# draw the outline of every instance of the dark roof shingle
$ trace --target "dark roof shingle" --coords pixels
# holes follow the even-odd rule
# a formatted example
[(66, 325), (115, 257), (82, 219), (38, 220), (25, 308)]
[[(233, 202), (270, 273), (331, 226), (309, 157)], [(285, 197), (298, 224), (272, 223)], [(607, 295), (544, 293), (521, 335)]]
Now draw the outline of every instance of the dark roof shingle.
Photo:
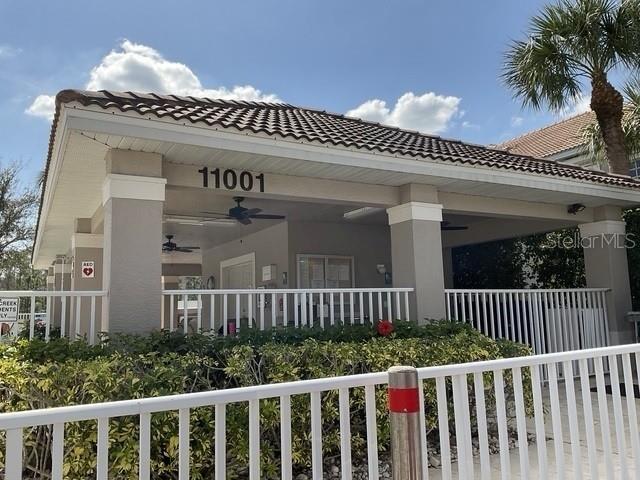
[(57, 110), (64, 104), (78, 102), (83, 105), (172, 119), (176, 121), (205, 124), (212, 127), (228, 128), (309, 142), (417, 158), (428, 158), (441, 161), (552, 176), (628, 188), (640, 188), (640, 181), (624, 176), (614, 175), (495, 149), (374, 123), (314, 109), (302, 108), (287, 104), (239, 101), (124, 92), (63, 90), (56, 97)]

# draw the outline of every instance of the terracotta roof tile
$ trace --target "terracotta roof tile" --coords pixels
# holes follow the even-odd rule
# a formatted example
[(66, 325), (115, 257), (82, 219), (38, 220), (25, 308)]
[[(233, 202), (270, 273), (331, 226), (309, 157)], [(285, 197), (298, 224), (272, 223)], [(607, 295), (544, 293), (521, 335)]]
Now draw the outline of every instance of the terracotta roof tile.
[(517, 155), (528, 155), (543, 158), (584, 145), (584, 142), (581, 137), (581, 130), (586, 126), (595, 122), (595, 115), (592, 111), (588, 111), (534, 131), (526, 133), (520, 136), (502, 143), (496, 147)]

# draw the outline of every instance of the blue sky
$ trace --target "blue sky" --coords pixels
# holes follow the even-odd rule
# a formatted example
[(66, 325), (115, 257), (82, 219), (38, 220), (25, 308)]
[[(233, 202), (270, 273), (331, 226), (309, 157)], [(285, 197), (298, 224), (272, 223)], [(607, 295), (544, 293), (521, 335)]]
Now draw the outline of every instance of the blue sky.
[(510, 39), (522, 37), (530, 17), (541, 8), (542, 0), (440, 0), (381, 0), (179, 1), (40, 2), (0, 0), (0, 160), (24, 162), (24, 180), (30, 180), (43, 165), (48, 141), (50, 96), (63, 88), (120, 87), (151, 89), (257, 99), (279, 99), (285, 102), (356, 115), (477, 143), (496, 143), (555, 120), (554, 114), (523, 110), (499, 80), (502, 55)]

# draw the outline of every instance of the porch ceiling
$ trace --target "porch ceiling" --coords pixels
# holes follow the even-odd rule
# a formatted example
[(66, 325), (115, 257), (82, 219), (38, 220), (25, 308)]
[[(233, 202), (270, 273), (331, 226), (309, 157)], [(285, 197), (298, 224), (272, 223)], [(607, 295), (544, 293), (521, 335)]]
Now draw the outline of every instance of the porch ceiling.
[[(225, 212), (234, 204), (230, 197), (205, 190), (183, 189), (168, 188), (165, 206), (165, 220), (162, 233), (174, 235), (177, 244), (197, 246), (206, 249), (232, 241), (280, 223), (282, 220), (255, 220), (251, 225), (245, 226), (238, 224), (232, 226), (200, 225), (166, 221), (169, 218), (185, 218), (189, 221), (205, 220), (212, 217), (202, 212), (206, 211)], [(570, 226), (566, 221), (525, 219), (480, 215), (460, 214), (444, 211), (443, 220), (454, 226), (467, 226), (466, 230), (442, 232), (443, 247), (453, 247), (527, 235)], [(388, 225), (388, 219), (385, 209), (380, 209), (370, 214), (352, 219), (344, 219), (344, 213), (359, 207), (331, 204), (288, 201), (262, 198), (247, 197), (242, 204), (248, 208), (260, 208), (269, 213), (285, 215), (287, 221), (294, 223), (305, 222)]]

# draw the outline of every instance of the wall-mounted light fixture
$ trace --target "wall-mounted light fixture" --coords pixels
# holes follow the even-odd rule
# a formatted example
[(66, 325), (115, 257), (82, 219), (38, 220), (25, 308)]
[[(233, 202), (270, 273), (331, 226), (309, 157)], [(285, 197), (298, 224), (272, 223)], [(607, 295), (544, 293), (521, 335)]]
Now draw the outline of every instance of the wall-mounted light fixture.
[(584, 204), (579, 203), (575, 203), (570, 205), (567, 207), (567, 212), (570, 214), (575, 215), (580, 212), (584, 210), (586, 208)]

